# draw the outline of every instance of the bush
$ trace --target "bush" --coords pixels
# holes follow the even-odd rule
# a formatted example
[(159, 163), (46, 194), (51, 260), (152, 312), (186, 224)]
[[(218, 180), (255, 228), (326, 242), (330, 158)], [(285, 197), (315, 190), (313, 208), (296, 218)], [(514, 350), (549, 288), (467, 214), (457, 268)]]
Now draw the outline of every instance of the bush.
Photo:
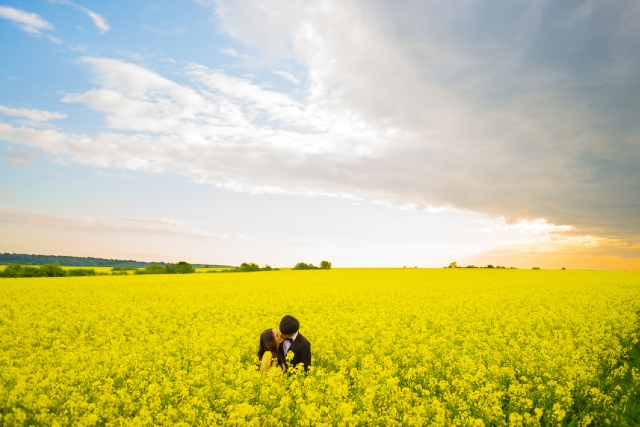
[(195, 270), (192, 265), (183, 261), (181, 261), (176, 264), (168, 263), (165, 268), (166, 274), (188, 274), (195, 273)]
[(258, 264), (252, 263), (242, 263), (237, 269), (241, 272), (250, 272), (259, 271), (261, 270)]
[(27, 278), (34, 277), (41, 277), (45, 276), (44, 272), (39, 268), (38, 267), (30, 266), (23, 266), (19, 272), (18, 278), (19, 277), (23, 277)]
[(97, 274), (96, 273), (95, 269), (91, 268), (91, 269), (82, 268), (78, 268), (76, 269), (68, 269), (67, 272), (69, 276), (94, 276)]
[[(39, 269), (39, 277), (62, 277), (67, 276), (67, 272), (63, 269), (57, 264), (44, 264)], [(29, 268), (34, 268), (32, 267), (24, 267), (25, 270)], [(28, 276), (23, 276), (26, 277)]]
[[(236, 273), (249, 272), (270, 271), (279, 270), (277, 269), (273, 269), (270, 265), (265, 265), (265, 267), (261, 267), (255, 263), (243, 263), (238, 267), (231, 269), (226, 269), (218, 271), (220, 273)], [(216, 273), (216, 271), (207, 271), (207, 273)]]
[(332, 263), (328, 261), (324, 260), (322, 262), (321, 260), (320, 267), (318, 268), (323, 269), (331, 269), (332, 267)]
[(135, 269), (134, 274), (165, 274), (166, 272), (165, 267), (162, 266), (157, 264), (152, 264), (142, 269), (144, 270), (136, 270)]
[(14, 278), (21, 277), (20, 274), (22, 267), (18, 264), (11, 264), (6, 267), (1, 273), (0, 271), (0, 276), (6, 278)]
[(18, 264), (13, 264), (6, 267), (4, 271), (0, 273), (0, 276), (6, 278), (50, 277), (63, 277), (68, 275), (66, 271), (56, 264), (48, 264), (40, 267), (30, 266), (22, 266)]
[(298, 262), (293, 268), (293, 270), (309, 270), (318, 269), (318, 267), (317, 267), (312, 264), (307, 264), (303, 262)]
[(134, 271), (134, 274), (186, 274), (195, 273), (195, 270), (192, 265), (183, 261), (176, 263), (168, 263), (165, 267), (157, 264), (152, 264), (146, 267), (142, 270), (138, 270)]

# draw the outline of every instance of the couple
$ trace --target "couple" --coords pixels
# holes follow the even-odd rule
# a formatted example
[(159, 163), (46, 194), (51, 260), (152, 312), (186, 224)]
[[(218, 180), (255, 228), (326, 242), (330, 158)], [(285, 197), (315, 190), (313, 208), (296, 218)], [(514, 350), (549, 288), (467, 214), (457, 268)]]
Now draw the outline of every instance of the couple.
[(280, 331), (273, 329), (267, 329), (261, 334), (259, 350), (257, 355), (260, 362), (260, 370), (264, 372), (268, 371), (273, 366), (277, 366), (284, 374), (288, 367), (285, 357), (289, 351), (294, 355), (290, 362), (293, 369), (302, 362), (306, 373), (311, 365), (311, 353), (309, 341), (299, 333), (299, 322), (294, 316), (287, 315), (282, 318), (279, 327)]

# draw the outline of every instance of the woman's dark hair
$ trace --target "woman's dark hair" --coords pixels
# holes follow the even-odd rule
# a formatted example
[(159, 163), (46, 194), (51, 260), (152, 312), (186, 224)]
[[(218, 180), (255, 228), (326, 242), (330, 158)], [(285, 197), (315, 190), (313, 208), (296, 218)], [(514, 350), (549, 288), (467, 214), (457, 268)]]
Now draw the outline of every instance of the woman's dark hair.
[(273, 329), (266, 329), (260, 336), (260, 342), (259, 349), (257, 355), (260, 362), (265, 352), (270, 351), (273, 358), (277, 358), (278, 362), (278, 365), (284, 365), (285, 363), (284, 350), (282, 346), (277, 347), (273, 333)]
[(298, 320), (294, 317), (290, 315), (287, 315), (282, 318), (279, 325), (280, 331), (282, 334), (289, 335), (295, 334), (299, 329), (300, 326)]

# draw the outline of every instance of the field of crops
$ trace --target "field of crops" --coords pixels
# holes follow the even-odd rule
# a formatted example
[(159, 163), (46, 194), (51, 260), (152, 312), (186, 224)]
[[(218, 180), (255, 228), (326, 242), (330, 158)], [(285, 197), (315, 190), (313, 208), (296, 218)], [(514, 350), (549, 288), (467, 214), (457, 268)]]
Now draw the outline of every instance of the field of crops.
[[(0, 425), (384, 425), (622, 425), (632, 419), (640, 372), (627, 363), (630, 348), (637, 348), (640, 304), (640, 274), (635, 272), (426, 269), (342, 269), (323, 271), (284, 271), (257, 273), (0, 279)], [(263, 376), (253, 366), (260, 332), (274, 326), (285, 313), (299, 318), (302, 332), (312, 343), (313, 365), (309, 374), (279, 375), (275, 368)]]

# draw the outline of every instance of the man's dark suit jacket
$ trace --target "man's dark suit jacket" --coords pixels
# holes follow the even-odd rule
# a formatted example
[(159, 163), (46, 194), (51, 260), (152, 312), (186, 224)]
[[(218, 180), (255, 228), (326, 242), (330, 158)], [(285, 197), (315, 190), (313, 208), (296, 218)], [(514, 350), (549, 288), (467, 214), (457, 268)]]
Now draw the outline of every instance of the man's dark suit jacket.
[(310, 342), (303, 336), (298, 332), (296, 339), (292, 343), (289, 349), (289, 352), (293, 352), (294, 356), (291, 361), (291, 365), (294, 369), (298, 364), (303, 363), (304, 365), (304, 370), (308, 371), (309, 367), (311, 364), (311, 355)]

